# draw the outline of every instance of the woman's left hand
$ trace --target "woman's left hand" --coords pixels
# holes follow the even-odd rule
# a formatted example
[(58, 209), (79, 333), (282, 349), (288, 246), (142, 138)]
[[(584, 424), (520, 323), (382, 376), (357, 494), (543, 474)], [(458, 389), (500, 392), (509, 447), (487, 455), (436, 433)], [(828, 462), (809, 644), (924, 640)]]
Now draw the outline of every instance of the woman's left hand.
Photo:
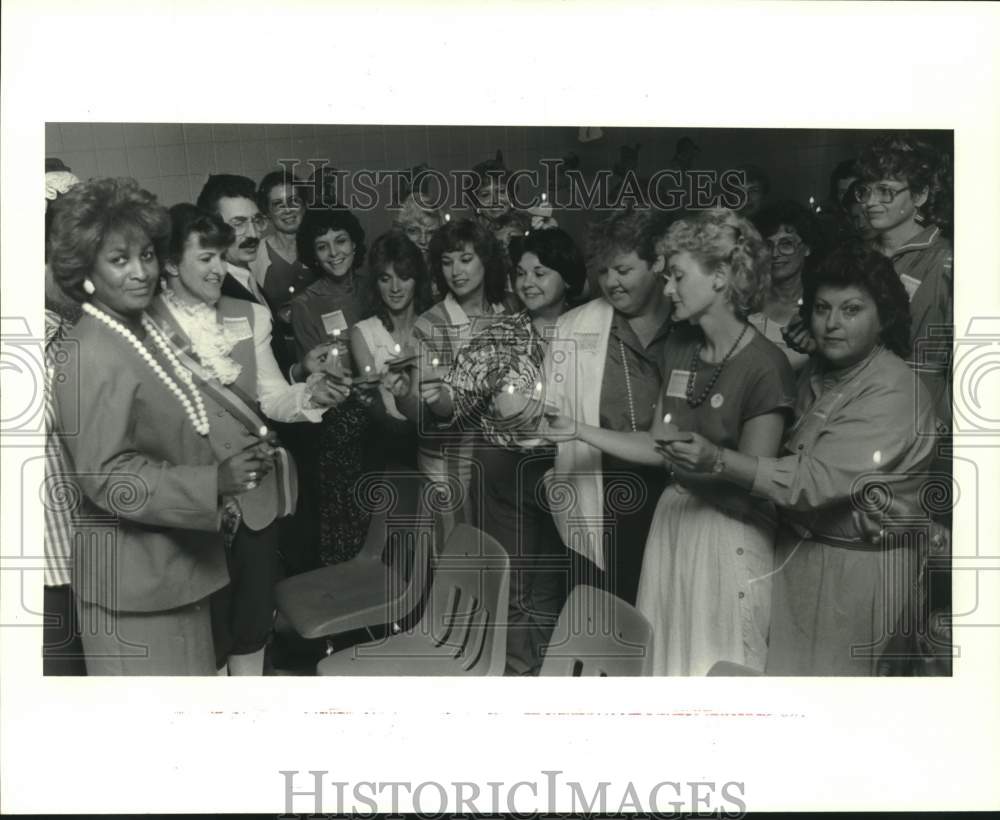
[(691, 432), (686, 434), (690, 439), (682, 441), (672, 441), (656, 449), (671, 463), (681, 470), (697, 473), (707, 473), (711, 471), (715, 463), (719, 448), (714, 444), (699, 434)]

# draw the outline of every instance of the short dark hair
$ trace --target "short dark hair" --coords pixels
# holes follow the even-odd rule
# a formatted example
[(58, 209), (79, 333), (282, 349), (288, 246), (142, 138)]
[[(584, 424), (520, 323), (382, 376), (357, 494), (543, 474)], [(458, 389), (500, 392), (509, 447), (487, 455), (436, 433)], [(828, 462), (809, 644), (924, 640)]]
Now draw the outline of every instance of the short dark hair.
[(810, 255), (806, 257), (805, 271), (809, 272), (816, 266), (825, 254), (827, 243), (818, 219), (811, 209), (794, 200), (783, 200), (764, 206), (751, 220), (764, 240), (784, 226), (792, 227), (810, 250)]
[(656, 245), (672, 217), (663, 212), (646, 209), (628, 209), (613, 213), (604, 220), (591, 223), (588, 227), (586, 246), (588, 263), (598, 270), (605, 268), (613, 254), (634, 252), (651, 266), (658, 256)]
[(56, 281), (69, 296), (82, 303), (89, 298), (83, 289), (83, 281), (92, 273), (97, 256), (108, 235), (114, 232), (141, 232), (152, 242), (158, 259), (162, 261), (170, 232), (170, 219), (167, 211), (152, 193), (140, 187), (136, 180), (129, 178), (93, 178), (74, 186), (52, 203), (52, 219), (49, 240), (49, 264)]
[(924, 141), (904, 134), (894, 134), (877, 138), (862, 154), (858, 161), (859, 177), (866, 182), (874, 182), (883, 179), (894, 179), (906, 183), (914, 197), (922, 191), (927, 191), (927, 200), (917, 210), (921, 222), (928, 222), (942, 226), (950, 226), (952, 217), (952, 181), (950, 157)]
[(377, 316), (390, 332), (395, 329), (388, 310), (382, 299), (378, 286), (378, 279), (391, 264), (396, 275), (402, 279), (415, 281), (413, 301), (415, 314), (420, 315), (431, 306), (433, 300), (428, 272), (420, 250), (400, 229), (393, 229), (376, 238), (370, 250), (367, 276), (365, 285), (366, 307), (366, 316)]
[(572, 300), (578, 297), (587, 281), (585, 260), (582, 253), (570, 235), (558, 227), (544, 230), (532, 231), (525, 236), (512, 239), (509, 249), (510, 256), (515, 269), (524, 253), (532, 253), (537, 256), (542, 265), (559, 273), (567, 287), (567, 299)]
[(445, 253), (460, 251), (467, 245), (471, 245), (484, 266), (484, 292), (488, 302), (495, 304), (503, 302), (505, 297), (505, 281), (506, 269), (503, 251), (499, 243), (491, 233), (479, 223), (469, 219), (461, 219), (446, 223), (435, 231), (429, 244), (428, 252), (429, 268), (440, 293), (449, 292), (442, 268), (442, 258)]
[(219, 201), (223, 198), (246, 198), (256, 203), (256, 188), (254, 182), (246, 176), (229, 174), (216, 174), (208, 177), (196, 201), (196, 205), (204, 211), (215, 213), (219, 212)]
[(198, 234), (203, 247), (225, 251), (235, 240), (235, 232), (232, 227), (225, 223), (218, 214), (205, 211), (195, 205), (188, 203), (180, 203), (170, 207), (171, 234), (165, 252), (163, 261), (178, 264), (182, 259), (187, 241), (192, 233)]
[(299, 260), (309, 269), (319, 272), (319, 265), (314, 247), (315, 240), (330, 231), (342, 230), (348, 233), (355, 247), (353, 269), (355, 273), (362, 270), (366, 250), (364, 230), (356, 217), (346, 208), (311, 208), (307, 210), (300, 228), (296, 236), (296, 243)]
[(881, 327), (880, 341), (887, 348), (902, 358), (908, 357), (911, 348), (910, 335), (911, 318), (909, 297), (904, 286), (889, 259), (860, 240), (855, 239), (846, 242), (833, 249), (804, 283), (802, 304), (800, 314), (810, 328), (815, 297), (819, 288), (825, 286), (837, 288), (857, 287), (866, 291), (875, 302)]
[(770, 191), (771, 184), (769, 175), (761, 166), (754, 164), (746, 164), (736, 169), (743, 173), (747, 184), (748, 185), (754, 182), (758, 183), (761, 188), (762, 195), (766, 196)]

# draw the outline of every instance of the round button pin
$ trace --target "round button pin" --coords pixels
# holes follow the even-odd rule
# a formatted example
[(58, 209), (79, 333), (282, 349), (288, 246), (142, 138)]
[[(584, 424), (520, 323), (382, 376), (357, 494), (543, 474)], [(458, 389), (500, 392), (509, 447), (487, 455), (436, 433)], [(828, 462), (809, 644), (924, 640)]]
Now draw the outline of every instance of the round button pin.
[(724, 402), (724, 396), (720, 393), (715, 393), (711, 398), (710, 403), (712, 408), (717, 409), (721, 407)]

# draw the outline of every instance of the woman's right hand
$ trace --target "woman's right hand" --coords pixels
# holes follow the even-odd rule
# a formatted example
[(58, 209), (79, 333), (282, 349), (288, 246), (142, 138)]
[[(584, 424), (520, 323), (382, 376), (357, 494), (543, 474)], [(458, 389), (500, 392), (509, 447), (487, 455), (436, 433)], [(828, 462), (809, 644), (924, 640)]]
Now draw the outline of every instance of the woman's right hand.
[(269, 472), (272, 466), (272, 461), (262, 451), (260, 443), (254, 443), (247, 448), (222, 462), (218, 466), (218, 495), (236, 495), (253, 489), (258, 485), (261, 478)]
[(574, 418), (560, 413), (546, 413), (539, 427), (538, 435), (551, 443), (556, 443), (572, 441), (579, 437), (578, 425)]

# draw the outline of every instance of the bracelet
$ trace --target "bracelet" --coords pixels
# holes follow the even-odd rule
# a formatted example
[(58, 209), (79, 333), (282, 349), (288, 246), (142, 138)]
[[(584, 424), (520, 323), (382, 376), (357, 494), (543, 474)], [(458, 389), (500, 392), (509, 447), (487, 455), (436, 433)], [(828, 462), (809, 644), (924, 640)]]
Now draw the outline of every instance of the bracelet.
[(717, 449), (715, 460), (711, 470), (715, 474), (721, 474), (725, 469), (724, 454), (725, 450), (720, 445)]

